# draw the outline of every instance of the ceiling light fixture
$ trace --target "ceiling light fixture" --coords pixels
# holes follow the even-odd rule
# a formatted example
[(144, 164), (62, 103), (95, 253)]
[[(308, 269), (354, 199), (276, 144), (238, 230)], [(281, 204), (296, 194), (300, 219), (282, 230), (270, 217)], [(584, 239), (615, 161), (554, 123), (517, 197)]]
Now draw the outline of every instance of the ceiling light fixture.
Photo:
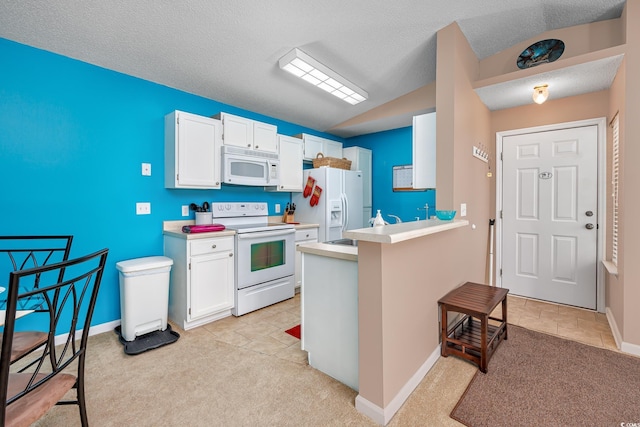
[(299, 49), (294, 48), (279, 60), (279, 67), (300, 78), (318, 87), (350, 104), (355, 105), (367, 99), (368, 93), (329, 68), (320, 63)]
[(548, 85), (544, 84), (546, 85), (542, 85), (536, 86), (535, 85), (532, 98), (535, 103), (540, 104), (544, 103), (547, 99), (549, 95), (548, 89)]

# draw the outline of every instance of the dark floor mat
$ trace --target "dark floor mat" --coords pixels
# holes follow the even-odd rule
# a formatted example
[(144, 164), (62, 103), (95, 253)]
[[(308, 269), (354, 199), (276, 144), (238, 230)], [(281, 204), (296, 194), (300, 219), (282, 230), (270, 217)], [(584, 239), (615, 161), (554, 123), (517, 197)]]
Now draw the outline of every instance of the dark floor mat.
[(171, 325), (167, 324), (167, 328), (163, 331), (158, 330), (137, 337), (132, 341), (126, 341), (121, 334), (121, 327), (117, 326), (114, 330), (118, 336), (120, 341), (124, 346), (124, 353), (131, 355), (135, 355), (176, 342), (180, 336), (178, 333), (172, 330)]

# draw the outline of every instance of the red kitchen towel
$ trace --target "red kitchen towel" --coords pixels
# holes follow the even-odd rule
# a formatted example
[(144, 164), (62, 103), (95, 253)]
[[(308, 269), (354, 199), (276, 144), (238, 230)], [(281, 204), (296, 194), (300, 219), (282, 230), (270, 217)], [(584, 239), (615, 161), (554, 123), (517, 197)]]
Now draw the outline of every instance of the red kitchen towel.
[(225, 230), (225, 226), (221, 224), (208, 224), (204, 225), (189, 225), (181, 227), (184, 233), (193, 233), (212, 232)]

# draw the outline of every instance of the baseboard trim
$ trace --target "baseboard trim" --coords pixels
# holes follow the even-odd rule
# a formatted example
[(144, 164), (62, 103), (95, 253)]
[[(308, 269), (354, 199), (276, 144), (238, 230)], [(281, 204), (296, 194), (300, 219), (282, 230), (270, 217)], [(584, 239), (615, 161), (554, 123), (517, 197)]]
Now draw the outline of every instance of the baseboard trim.
[[(105, 332), (112, 331), (121, 324), (121, 319), (97, 325), (90, 327), (89, 332), (89, 336), (100, 334)], [(65, 343), (69, 334), (63, 334), (55, 337), (55, 344), (58, 345)], [(78, 340), (83, 330), (79, 330), (78, 329), (75, 333)]]
[(606, 307), (606, 316), (614, 338), (616, 345), (622, 352), (636, 356), (640, 356), (640, 345), (628, 343), (624, 342), (621, 335), (614, 317), (609, 307)]
[(611, 310), (609, 307), (606, 307), (606, 316), (614, 338), (616, 345), (619, 349), (621, 348), (622, 340), (622, 338), (616, 323), (615, 319)]
[(423, 364), (405, 384), (387, 406), (383, 408), (367, 400), (359, 394), (355, 400), (355, 406), (357, 410), (370, 418), (379, 425), (387, 425), (396, 413), (420, 383), (439, 358), (441, 352), (439, 344)]

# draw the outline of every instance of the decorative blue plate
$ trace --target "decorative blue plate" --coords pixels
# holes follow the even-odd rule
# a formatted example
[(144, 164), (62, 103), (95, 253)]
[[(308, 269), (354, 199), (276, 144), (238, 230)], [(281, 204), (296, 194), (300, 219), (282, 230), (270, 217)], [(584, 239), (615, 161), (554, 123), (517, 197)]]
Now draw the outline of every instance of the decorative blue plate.
[(521, 69), (525, 69), (545, 63), (551, 63), (558, 59), (563, 54), (565, 46), (563, 41), (556, 39), (546, 39), (533, 44), (524, 50), (517, 59), (517, 66)]

